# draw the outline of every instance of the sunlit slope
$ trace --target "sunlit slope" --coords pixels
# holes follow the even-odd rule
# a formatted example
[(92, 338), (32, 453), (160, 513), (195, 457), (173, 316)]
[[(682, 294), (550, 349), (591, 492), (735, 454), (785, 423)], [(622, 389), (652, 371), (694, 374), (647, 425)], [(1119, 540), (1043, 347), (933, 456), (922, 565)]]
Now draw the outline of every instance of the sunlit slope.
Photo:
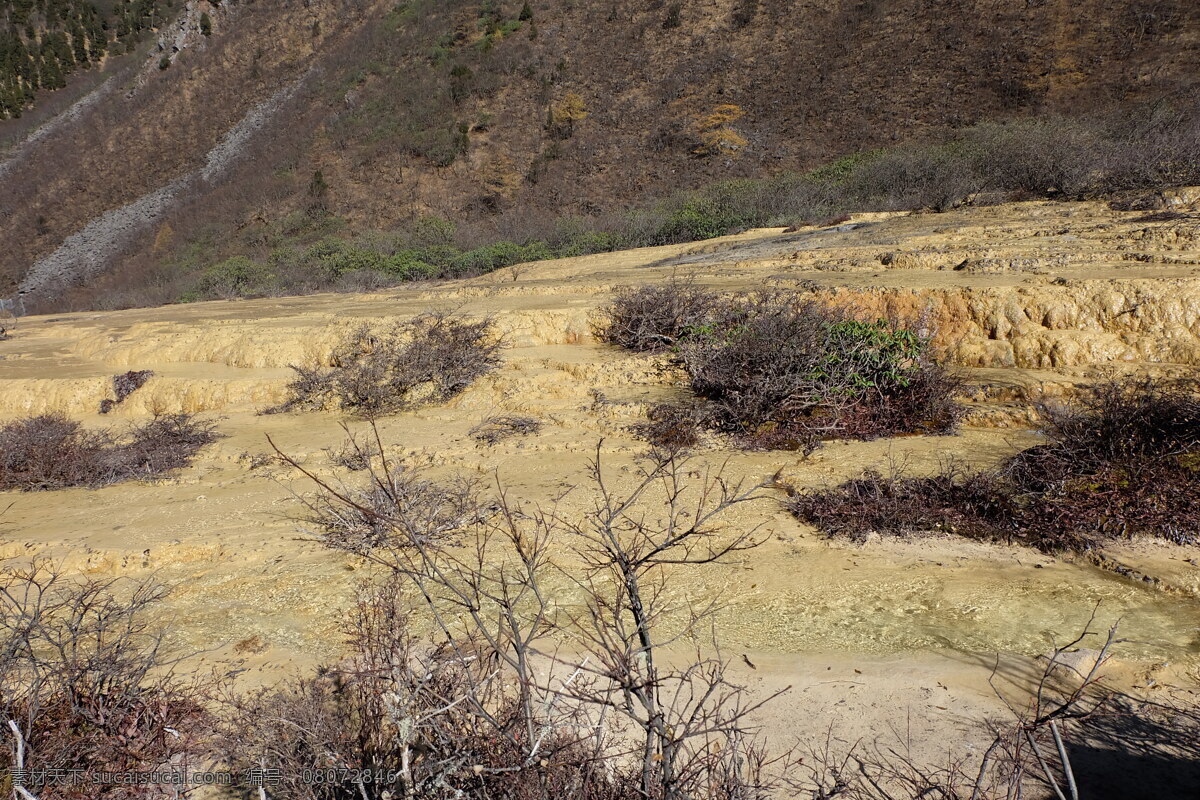
[[(225, 438), (204, 451), (194, 466), (161, 482), (2, 497), (3, 553), (14, 558), (46, 551), (76, 570), (159, 575), (180, 585), (170, 601), (177, 637), (191, 646), (233, 647), (257, 662), (328, 657), (337, 649), (337, 618), (362, 572), (350, 558), (325, 551), (298, 531), (295, 493), (311, 488), (267, 457), (273, 443), (321, 475), (333, 473), (329, 451), (366, 423), (331, 413), (257, 415), (282, 398), (290, 364), (317, 361), (355, 324), (408, 317), (432, 307), (494, 317), (507, 342), (503, 366), (448, 404), (388, 417), (381, 422), (382, 439), (416, 464), (505, 483), (517, 499), (543, 503), (587, 482), (587, 459), (599, 450), (618, 485), (644, 445), (626, 430), (652, 403), (681, 394), (680, 377), (665, 357), (632, 355), (594, 341), (590, 325), (614, 288), (682, 275), (723, 290), (797, 289), (872, 313), (903, 312), (936, 329), (938, 341), (969, 379), (967, 424), (958, 436), (831, 443), (808, 460), (787, 452), (734, 453), (714, 438), (699, 450), (697, 464), (727, 462), (730, 475), (758, 481), (781, 471), (799, 485), (821, 485), (895, 462), (930, 469), (949, 456), (977, 464), (993, 463), (1032, 441), (1031, 399), (1059, 395), (1116, 370), (1194, 375), (1200, 368), (1200, 249), (1195, 192), (1172, 196), (1174, 216), (1154, 218), (1093, 203), (1030, 203), (929, 215), (866, 216), (829, 229), (764, 230), (704, 243), (537, 263), (463, 282), (416, 286), (370, 295), (321, 295), (20, 319), (0, 347), (0, 412), (6, 419), (57, 410), (90, 424), (121, 424), (162, 411), (199, 411), (215, 417)], [(1100, 602), (1104, 620), (1121, 616), (1128, 639), (1119, 655), (1131, 666), (1171, 662), (1171, 674), (1196, 679), (1200, 577), (1196, 549), (1144, 543), (1114, 548), (1113, 555), (1163, 579), (1163, 590), (1027, 550), (942, 539), (831, 546), (767, 500), (730, 518), (734, 525), (761, 525), (769, 543), (740, 560), (694, 573), (674, 590), (699, 602), (720, 595), (728, 604), (721, 618), (726, 641), (771, 663), (835, 651), (875, 658), (916, 658), (915, 651), (1043, 653), (1051, 633), (1073, 631)], [(485, 415), (517, 411), (545, 421), (543, 432), (486, 448), (467, 434)], [(96, 414), (113, 374), (152, 369), (156, 375), (107, 418)], [(562, 501), (584, 513), (584, 488)]]

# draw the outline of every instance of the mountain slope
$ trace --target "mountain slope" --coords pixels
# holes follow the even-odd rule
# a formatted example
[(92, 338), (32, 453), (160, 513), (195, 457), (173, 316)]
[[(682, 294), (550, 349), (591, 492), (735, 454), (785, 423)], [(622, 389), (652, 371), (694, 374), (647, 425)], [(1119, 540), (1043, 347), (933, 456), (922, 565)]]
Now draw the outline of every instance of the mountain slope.
[[(196, 270), (240, 247), (270, 251), (317, 216), (338, 236), (385, 230), (431, 214), (451, 219), (477, 239), (530, 235), (564, 214), (601, 215), (705, 181), (804, 169), (843, 154), (925, 137), (983, 120), (1058, 113), (1093, 113), (1162, 100), (1187, 105), (1200, 62), (1200, 7), (1183, 0), (1091, 0), (1016, 4), (994, 0), (818, 0), (710, 0), (688, 4), (652, 2), (346, 2), (189, 3), (164, 51), (185, 44), (165, 70), (156, 52), (131, 81), (52, 133), (16, 150), (0, 171), (0, 233), (10, 245), (0, 256), (0, 296), (25, 284), (28, 299), (43, 309), (160, 301), (164, 293), (139, 295), (149, 283), (171, 281), (170, 270)], [(225, 167), (199, 180), (216, 146), (257, 107), (287, 88), (290, 98), (224, 145)], [(144, 203), (99, 224), (103, 237), (70, 240), (97, 219), (170, 187), (170, 199), (146, 214)], [(212, 36), (199, 35), (199, 13), (211, 13)]]
[(145, 34), (173, 17), (176, 4), (173, 0), (112, 0), (98, 5), (88, 0), (1, 0), (0, 5), (0, 118), (19, 117), (46, 92), (65, 88), (72, 73), (104, 65), (111, 56), (133, 51)]

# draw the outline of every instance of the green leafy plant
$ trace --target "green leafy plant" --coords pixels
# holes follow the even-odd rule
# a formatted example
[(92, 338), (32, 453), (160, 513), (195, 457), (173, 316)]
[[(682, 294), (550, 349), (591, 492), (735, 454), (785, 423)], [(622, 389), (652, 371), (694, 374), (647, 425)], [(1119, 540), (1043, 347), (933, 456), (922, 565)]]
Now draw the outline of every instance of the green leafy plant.
[(186, 299), (199, 299), (203, 297), (232, 298), (268, 294), (277, 286), (276, 276), (268, 266), (254, 261), (244, 256), (235, 256), (208, 268), (201, 276), (196, 293)]

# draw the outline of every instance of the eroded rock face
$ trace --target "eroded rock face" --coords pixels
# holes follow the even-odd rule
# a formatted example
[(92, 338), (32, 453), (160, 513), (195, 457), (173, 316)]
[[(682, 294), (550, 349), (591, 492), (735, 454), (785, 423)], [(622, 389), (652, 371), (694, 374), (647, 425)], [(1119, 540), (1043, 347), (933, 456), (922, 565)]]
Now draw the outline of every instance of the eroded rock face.
[(808, 289), (818, 298), (874, 314), (919, 320), (936, 334), (936, 341), (953, 361), (970, 368), (1007, 367), (1050, 370), (1128, 363), (1200, 365), (1200, 191), (1187, 188), (1161, 193), (1158, 212), (1120, 211), (1099, 203), (1022, 203), (933, 215), (863, 215), (855, 224), (822, 230), (803, 230), (790, 237), (700, 249), (666, 262), (679, 268), (712, 269), (728, 263), (748, 275), (761, 268), (774, 269), (767, 284)]
[(819, 297), (881, 315), (923, 319), (936, 331), (935, 342), (958, 364), (969, 367), (1016, 367), (1036, 369), (1056, 369), (1113, 362), (1164, 362), (1200, 366), (1200, 278), (1179, 278), (1163, 280), (1144, 279), (1085, 281), (1014, 287), (960, 287), (941, 289), (848, 289), (839, 287), (818, 291)]

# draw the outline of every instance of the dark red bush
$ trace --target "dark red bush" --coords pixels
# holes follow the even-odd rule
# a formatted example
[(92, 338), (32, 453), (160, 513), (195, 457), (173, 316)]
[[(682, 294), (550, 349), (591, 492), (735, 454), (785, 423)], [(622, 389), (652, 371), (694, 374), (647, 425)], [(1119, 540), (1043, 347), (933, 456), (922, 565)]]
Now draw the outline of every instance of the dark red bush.
[(650, 408), (647, 414), (647, 421), (630, 425), (630, 431), (649, 442), (655, 447), (670, 452), (677, 452), (694, 446), (699, 443), (703, 417), (701, 410), (670, 404), (659, 404)]
[[(96, 578), (68, 578), (42, 561), (28, 567), (7, 567), (0, 571), (0, 703), (5, 719), (20, 729), (27, 790), (42, 800), (144, 800), (177, 797), (174, 787), (166, 784), (101, 782), (98, 774), (144, 771), (174, 772), (190, 760), (193, 769), (203, 764), (212, 717), (201, 705), (202, 684), (174, 674), (178, 658), (164, 644), (164, 632), (150, 622), (154, 607), (167, 595), (166, 588), (148, 581)], [(1, 764), (10, 777), (17, 745), (7, 724)], [(81, 780), (41, 781), (47, 770), (61, 770), (64, 777), (77, 770)]]
[(1148, 535), (1186, 544), (1200, 540), (1200, 402), (1193, 386), (1144, 380), (1096, 386), (1071, 407), (1043, 406), (1043, 430), (1048, 443), (1023, 450), (996, 469), (972, 474), (950, 467), (931, 477), (886, 477), (871, 472), (832, 489), (795, 493), (786, 504), (796, 516), (828, 533), (862, 540), (867, 534), (910, 535), (933, 531), (946, 531), (973, 538), (1023, 542), (1047, 552), (1096, 549), (1112, 538)]
[(165, 415), (132, 427), (124, 436), (108, 431), (89, 431), (60, 414), (50, 414), (12, 422), (0, 428), (0, 490), (38, 491), (80, 486), (95, 488), (125, 480), (152, 477), (187, 466), (198, 451), (218, 437), (213, 425), (187, 414)]

